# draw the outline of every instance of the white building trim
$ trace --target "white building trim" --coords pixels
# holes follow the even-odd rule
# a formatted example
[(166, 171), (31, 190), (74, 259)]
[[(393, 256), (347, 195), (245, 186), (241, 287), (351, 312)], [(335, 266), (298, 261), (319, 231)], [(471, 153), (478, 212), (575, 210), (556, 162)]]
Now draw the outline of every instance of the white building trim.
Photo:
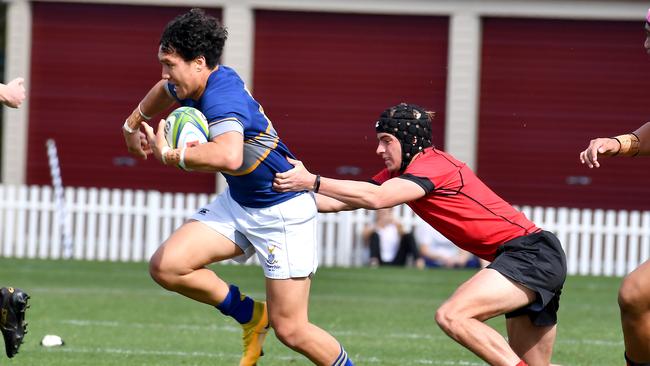
[(223, 59), (223, 63), (234, 68), (246, 84), (251, 91), (252, 85), (254, 38), (254, 10), (250, 6), (244, 5), (239, 2), (235, 2), (223, 8), (223, 17), (222, 21), (228, 30), (228, 40), (225, 45)]
[[(232, 6), (253, 9), (262, 9), (331, 12), (430, 15), (449, 15), (459, 12), (469, 12), (484, 16), (530, 17), (541, 18), (631, 20), (642, 20), (648, 7), (647, 3), (639, 1), (588, 1), (538, 0), (405, 0), (398, 1), (388, 0), (216, 0), (73, 0), (67, 2), (90, 3), (106, 3), (132, 5), (165, 6), (195, 6), (199, 7), (224, 8)], [(63, 2), (55, 0), (41, 0), (52, 2)]]
[(27, 98), (19, 109), (3, 107), (2, 176), (2, 182), (6, 184), (21, 184), (25, 183), (27, 146), (29, 98), (30, 93), (29, 82), (31, 53), (32, 27), (32, 16), (31, 3), (26, 0), (14, 0), (7, 3), (5, 82), (17, 77), (25, 77), (25, 87), (27, 91)]
[(476, 164), (478, 144), (478, 99), (480, 82), (479, 71), (480, 67), (481, 35), (481, 20), (477, 14), (456, 12), (450, 17), (448, 58), (447, 99), (445, 129), (445, 150), (452, 154), (465, 163), (472, 169), (476, 169)]

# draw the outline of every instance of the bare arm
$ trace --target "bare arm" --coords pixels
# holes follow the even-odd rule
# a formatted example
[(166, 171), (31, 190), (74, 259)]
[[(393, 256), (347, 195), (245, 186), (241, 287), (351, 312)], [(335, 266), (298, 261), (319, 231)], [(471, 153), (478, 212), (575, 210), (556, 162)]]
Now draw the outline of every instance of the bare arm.
[(167, 84), (167, 80), (161, 80), (153, 86), (141, 101), (127, 118), (123, 127), (123, 134), (129, 152), (133, 155), (146, 159), (151, 150), (148, 144), (145, 134), (140, 131), (141, 123), (162, 112), (174, 104), (175, 100), (169, 95), (165, 89)]
[(424, 189), (415, 183), (406, 179), (396, 178), (391, 179), (379, 186), (368, 182), (322, 178), (319, 193), (332, 197), (353, 207), (359, 208), (374, 209), (386, 208), (391, 207), (418, 199), (426, 195)]
[(187, 170), (192, 170), (208, 172), (213, 172), (220, 171), (227, 172), (236, 170), (243, 164), (243, 151), (244, 143), (242, 134), (236, 131), (227, 132), (216, 137), (209, 142), (191, 147), (166, 150), (165, 155), (165, 159), (163, 161), (163, 148), (168, 146), (164, 136), (164, 130), (165, 120), (160, 120), (157, 131), (154, 135), (153, 128), (145, 122), (142, 122), (147, 138), (149, 144), (155, 157), (166, 165), (175, 166), (182, 166)]
[(218, 136), (207, 143), (198, 145), (191, 148), (187, 148), (185, 155), (185, 166), (190, 170), (209, 172), (221, 171), (226, 172), (237, 170), (243, 164), (243, 151), (244, 147), (243, 136), (240, 132), (232, 131)]
[[(589, 146), (583, 151), (579, 155), (581, 163), (586, 164), (589, 168), (600, 167), (599, 157), (604, 156), (623, 156), (646, 155), (650, 155), (650, 121), (641, 126), (632, 134), (620, 135), (615, 138), (609, 137), (602, 137), (591, 140)], [(635, 145), (638, 144), (638, 151)]]
[[(340, 180), (321, 177), (318, 193), (335, 199), (355, 208), (376, 209), (390, 207), (418, 199), (426, 194), (423, 188), (411, 181), (399, 178), (390, 179), (380, 186), (366, 182), (347, 180)], [(282, 192), (291, 191), (315, 190), (316, 175), (310, 173), (299, 160), (288, 159), (295, 167), (287, 172), (276, 174), (273, 185), (274, 190)]]
[(357, 209), (345, 203), (330, 197), (317, 193), (316, 194), (316, 200), (318, 211), (323, 213), (345, 211), (352, 210)]
[(650, 122), (647, 122), (636, 130), (634, 133), (639, 139), (639, 155), (650, 155)]

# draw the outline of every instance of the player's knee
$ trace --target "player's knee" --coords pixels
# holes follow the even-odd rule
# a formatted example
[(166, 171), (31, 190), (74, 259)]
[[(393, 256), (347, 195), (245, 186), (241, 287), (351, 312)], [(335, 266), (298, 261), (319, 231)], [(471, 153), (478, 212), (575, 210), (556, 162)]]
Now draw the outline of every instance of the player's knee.
[(150, 259), (149, 265), (149, 273), (153, 280), (165, 288), (169, 289), (173, 288), (176, 281), (177, 277), (172, 270), (170, 265), (159, 256), (155, 255)]
[(284, 344), (289, 347), (293, 349), (298, 348), (305, 334), (302, 330), (303, 327), (293, 323), (284, 321), (285, 322), (272, 322), (272, 326), (275, 334), (278, 339)]
[(460, 314), (454, 310), (454, 307), (447, 303), (445, 303), (437, 309), (435, 316), (435, 320), (441, 329), (446, 333), (450, 335), (456, 332), (456, 329), (461, 319)]
[(152, 279), (159, 284), (163, 286), (166, 284), (164, 273), (162, 269), (159, 261), (154, 261), (153, 258), (152, 259), (149, 263), (149, 273)]
[(643, 312), (649, 310), (647, 305), (650, 300), (647, 291), (645, 290), (641, 280), (636, 276), (630, 275), (625, 278), (619, 290), (618, 297), (618, 302), (622, 313), (627, 314), (633, 314)]

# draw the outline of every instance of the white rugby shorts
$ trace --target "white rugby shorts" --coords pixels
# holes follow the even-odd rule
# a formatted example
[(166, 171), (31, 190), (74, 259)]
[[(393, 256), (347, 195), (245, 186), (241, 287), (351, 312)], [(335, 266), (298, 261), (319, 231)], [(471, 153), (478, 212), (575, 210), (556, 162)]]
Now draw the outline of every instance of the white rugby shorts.
[(231, 198), (229, 190), (225, 190), (212, 202), (199, 209), (191, 218), (203, 223), (231, 240), (243, 250), (244, 254), (232, 259), (242, 264), (256, 252), (266, 277), (272, 279), (283, 279), (305, 277), (315, 273), (318, 265), (317, 252), (316, 218), (317, 214), (315, 199), (312, 193), (301, 194), (287, 201), (265, 208), (253, 208), (241, 206)]

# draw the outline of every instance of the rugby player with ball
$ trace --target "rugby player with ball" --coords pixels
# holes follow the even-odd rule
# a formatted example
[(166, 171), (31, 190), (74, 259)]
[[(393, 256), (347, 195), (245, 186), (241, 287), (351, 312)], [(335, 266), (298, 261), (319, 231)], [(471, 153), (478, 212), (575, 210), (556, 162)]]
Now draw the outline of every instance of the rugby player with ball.
[[(270, 324), (280, 341), (318, 365), (352, 365), (344, 349), (335, 338), (308, 321), (308, 301), (312, 276), (317, 270), (316, 236), (316, 205), (312, 194), (305, 192), (276, 192), (271, 188), (274, 175), (292, 168), (285, 157), (294, 157), (279, 137), (263, 110), (246, 89), (243, 82), (234, 70), (218, 63), (228, 33), (216, 20), (199, 9), (193, 9), (171, 21), (164, 30), (160, 41), (158, 57), (162, 67), (162, 79), (152, 87), (124, 123), (123, 132), (127, 147), (132, 154), (145, 158), (151, 153), (165, 165), (196, 171), (223, 172), (229, 187), (212, 202), (201, 208), (163, 243), (150, 260), (150, 273), (153, 279), (163, 287), (192, 299), (215, 307), (241, 324), (243, 331), (244, 351), (239, 365), (255, 365), (262, 352), (262, 344)], [(165, 121), (160, 121), (156, 133), (145, 121), (176, 103), (197, 109), (207, 118), (207, 142), (193, 146), (169, 144), (165, 136)], [(257, 301), (243, 294), (236, 285), (227, 283), (206, 266), (212, 263), (232, 259), (242, 261), (256, 253), (266, 279), (266, 302)]]

